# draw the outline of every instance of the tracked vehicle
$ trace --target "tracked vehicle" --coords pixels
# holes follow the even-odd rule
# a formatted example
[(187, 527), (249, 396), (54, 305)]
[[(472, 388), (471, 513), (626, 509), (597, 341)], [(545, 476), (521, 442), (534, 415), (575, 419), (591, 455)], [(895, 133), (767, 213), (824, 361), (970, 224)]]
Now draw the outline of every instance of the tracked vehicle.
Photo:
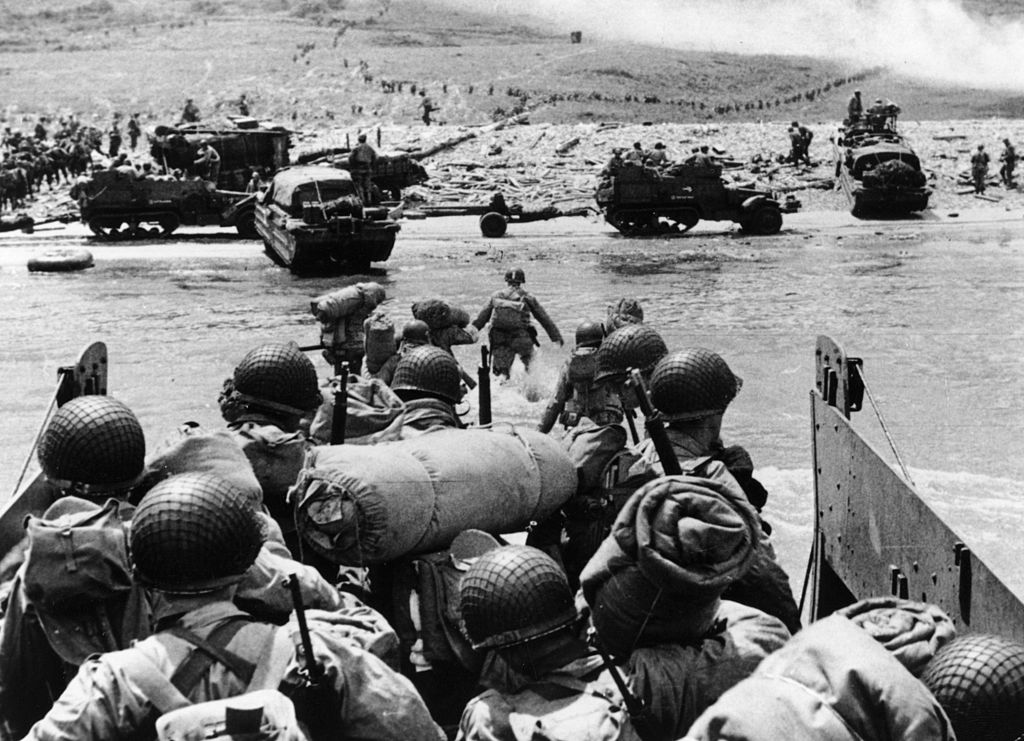
[(738, 222), (746, 232), (759, 235), (775, 234), (782, 228), (783, 212), (795, 210), (796, 202), (780, 203), (773, 192), (724, 183), (721, 177), (721, 168), (679, 164), (663, 173), (651, 168), (629, 165), (621, 167), (613, 174), (602, 176), (596, 192), (596, 201), (607, 222), (627, 236), (659, 235), (687, 232), (701, 220), (728, 221)]

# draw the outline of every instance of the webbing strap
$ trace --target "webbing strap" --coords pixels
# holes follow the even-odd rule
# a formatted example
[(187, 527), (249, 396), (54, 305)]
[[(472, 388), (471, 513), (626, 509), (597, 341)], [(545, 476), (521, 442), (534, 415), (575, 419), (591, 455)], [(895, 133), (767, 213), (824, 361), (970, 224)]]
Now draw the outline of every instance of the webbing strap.
[(214, 662), (220, 662), (244, 682), (249, 683), (255, 670), (255, 664), (226, 649), (227, 645), (244, 626), (251, 624), (249, 620), (235, 619), (215, 628), (205, 640), (186, 628), (179, 626), (170, 627), (167, 632), (195, 646), (183, 663), (178, 666), (171, 678), (171, 683), (183, 694), (187, 696), (206, 675)]

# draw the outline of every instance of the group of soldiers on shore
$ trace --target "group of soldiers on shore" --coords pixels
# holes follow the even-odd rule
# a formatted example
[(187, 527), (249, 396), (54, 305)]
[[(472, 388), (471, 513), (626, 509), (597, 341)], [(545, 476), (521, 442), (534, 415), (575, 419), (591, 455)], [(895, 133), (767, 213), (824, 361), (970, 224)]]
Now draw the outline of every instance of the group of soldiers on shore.
[[(762, 515), (769, 497), (745, 448), (722, 441), (722, 420), (743, 382), (717, 352), (697, 346), (671, 351), (636, 300), (624, 298), (575, 330), (575, 344), (537, 429), (558, 434), (577, 472), (577, 489), (557, 513), (532, 527), (523, 546), (505, 543), (498, 534), (467, 530), (446, 550), (364, 568), (342, 567), (306, 546), (289, 493), (312, 445), (334, 442), (317, 436), (331, 386), (320, 386), (313, 362), (292, 342), (255, 346), (235, 367), (217, 399), (226, 428), (207, 431), (192, 425), (158, 451), (149, 450), (136, 414), (111, 396), (78, 396), (57, 409), (39, 438), (38, 455), (45, 481), (59, 493), (45, 513), (27, 519), (27, 538), (0, 562), (6, 597), (0, 641), (0, 737), (37, 739), (194, 738), (206, 727), (251, 739), (545, 739), (736, 739), (815, 738), (825, 720), (837, 739), (948, 739), (977, 713), (942, 704), (950, 686), (962, 694), (962, 678), (948, 661), (936, 682), (922, 674), (925, 665), (939, 663), (956, 630), (939, 608), (896, 598), (858, 604), (805, 628)], [(416, 302), (392, 357), (379, 354), (371, 341), (386, 296), (382, 285), (360, 282), (311, 301), (328, 363), (362, 369), (369, 384), (386, 379), (403, 411), (399, 440), (464, 427), (458, 408), (467, 388), (450, 346), (475, 342), (488, 326), (496, 376), (507, 376), (517, 356), (529, 367), (536, 342), (532, 318), (561, 346), (563, 336), (537, 299), (523, 289), (525, 272), (513, 267), (472, 323), (466, 312), (440, 299)], [(992, 681), (1006, 682), (1024, 667), (1003, 661)], [(807, 711), (808, 701), (830, 709), (829, 720)], [(897, 633), (862, 630), (885, 622)]]

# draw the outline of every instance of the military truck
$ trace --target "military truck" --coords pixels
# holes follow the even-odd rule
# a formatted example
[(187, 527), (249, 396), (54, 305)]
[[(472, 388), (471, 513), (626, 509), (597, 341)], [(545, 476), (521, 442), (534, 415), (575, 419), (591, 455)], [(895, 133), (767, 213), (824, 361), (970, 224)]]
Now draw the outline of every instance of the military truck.
[(663, 172), (651, 168), (626, 164), (611, 174), (603, 174), (597, 188), (596, 201), (607, 222), (622, 233), (630, 236), (671, 234), (685, 232), (694, 227), (701, 219), (738, 222), (746, 232), (761, 235), (776, 234), (783, 224), (783, 212), (795, 211), (799, 204), (793, 199), (781, 204), (773, 192), (725, 183), (721, 177), (721, 167), (679, 164)]
[(281, 126), (260, 124), (256, 119), (237, 117), (229, 117), (223, 126), (200, 123), (185, 124), (175, 127), (158, 125), (149, 133), (150, 153), (153, 161), (169, 172), (176, 170), (196, 176), (194, 164), (200, 148), (205, 141), (214, 147), (220, 157), (219, 175), (216, 180), (217, 188), (228, 191), (244, 191), (253, 171), (257, 169), (266, 180), (279, 170), (289, 165), (290, 131)]
[(141, 176), (129, 167), (97, 171), (87, 178), (83, 178), (72, 188), (72, 196), (77, 198), (81, 219), (95, 235), (104, 239), (124, 239), (168, 237), (180, 226), (233, 226), (241, 237), (258, 238), (255, 223), (255, 194), (216, 190), (211, 183), (195, 177)]

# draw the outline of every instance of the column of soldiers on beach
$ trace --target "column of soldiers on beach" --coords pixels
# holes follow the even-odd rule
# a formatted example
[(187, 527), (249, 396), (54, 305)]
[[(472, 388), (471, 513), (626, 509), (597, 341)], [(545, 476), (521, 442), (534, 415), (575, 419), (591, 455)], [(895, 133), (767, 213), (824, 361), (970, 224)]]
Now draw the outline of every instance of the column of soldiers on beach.
[[(476, 434), (461, 417), (469, 380), (452, 354), (452, 345), (477, 343), (486, 329), (494, 376), (506, 384), (536, 363), (537, 323), (559, 347), (565, 338), (516, 267), (475, 315), (442, 298), (417, 301), (399, 330), (389, 314), (384, 286), (367, 281), (331, 291), (310, 301), (325, 359), (339, 371), (363, 369), (349, 378), (349, 413), (378, 424), (344, 446), (321, 447), (335, 436), (323, 409), (339, 384), (321, 385), (312, 360), (294, 343), (263, 343), (244, 355), (225, 381), (218, 402), (225, 427), (212, 431), (190, 424), (161, 447), (148, 446), (133, 410), (111, 396), (80, 396), (57, 409), (38, 440), (42, 476), (60, 493), (46, 512), (27, 519), (27, 538), (2, 561), (5, 599), (0, 646), (0, 737), (42, 739), (200, 738), (216, 727), (249, 739), (636, 739), (658, 741), (673, 739), (949, 739), (976, 720), (964, 672), (978, 673), (978, 661), (944, 660), (943, 648), (956, 646), (953, 622), (936, 606), (888, 597), (857, 603), (820, 622), (803, 627), (789, 581), (774, 555), (770, 498), (745, 447), (723, 442), (723, 419), (744, 383), (721, 354), (702, 347), (669, 348), (637, 299), (623, 298), (576, 326), (573, 348), (533, 435), (555, 434), (577, 487), (558, 512), (530, 528), (525, 545), (507, 543), (499, 533), (467, 529), (440, 552), (410, 554), (365, 568), (328, 559), (330, 534), (316, 529), (289, 497), (308, 455), (335, 447), (357, 457), (374, 445), (422, 444)], [(990, 670), (1012, 715), (1020, 706), (1020, 659)], [(747, 376), (747, 394), (770, 380)], [(485, 472), (496, 460), (471, 463)]]

